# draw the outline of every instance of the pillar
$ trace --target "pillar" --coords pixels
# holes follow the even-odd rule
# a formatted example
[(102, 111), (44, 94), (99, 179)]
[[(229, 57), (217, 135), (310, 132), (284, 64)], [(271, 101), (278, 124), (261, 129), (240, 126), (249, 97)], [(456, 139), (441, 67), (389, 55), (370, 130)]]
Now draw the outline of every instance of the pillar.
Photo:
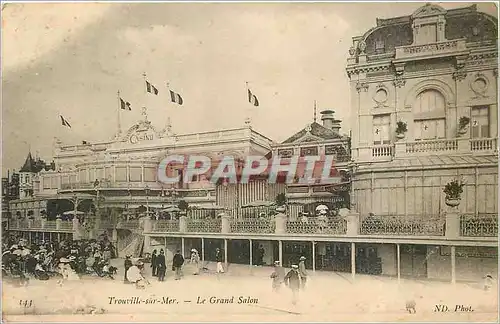
[(42, 232), (42, 239), (44, 242), (45, 244), (46, 237), (45, 236), (45, 232)]
[(458, 238), (460, 235), (460, 218), (458, 212), (458, 208), (454, 207), (448, 207), (446, 213), (445, 235), (446, 238)]
[(56, 229), (59, 230), (61, 229), (62, 223), (62, 219), (58, 218), (56, 220)]
[(230, 218), (228, 215), (224, 214), (222, 215), (221, 216), (221, 233), (230, 233)]
[(179, 229), (180, 233), (186, 233), (187, 231), (187, 216), (184, 215), (179, 217)]
[(181, 254), (184, 258), (185, 254), (185, 238), (183, 237), (181, 237)]
[(117, 229), (115, 228), (113, 228), (112, 233), (112, 241), (114, 245), (116, 245), (118, 238)]
[(451, 258), (451, 281), (454, 285), (456, 282), (456, 251), (455, 246), (451, 246), (451, 254), (450, 252)]
[(351, 275), (353, 280), (355, 279), (356, 265), (356, 258), (355, 260), (356, 254), (356, 249), (355, 244), (353, 241), (351, 244)]
[(250, 260), (250, 266), (254, 265), (253, 264), (253, 240), (251, 239), (249, 240), (250, 244), (249, 250), (250, 254), (249, 253)]
[(202, 236), (201, 241), (201, 261), (204, 262), (205, 258), (204, 259), (205, 254), (204, 239)]
[(400, 248), (400, 244), (396, 244), (397, 250), (397, 275), (398, 283), (400, 283), (401, 267), (401, 263)]
[(228, 244), (227, 239), (224, 239), (224, 254), (225, 268), (227, 271), (228, 260), (228, 256), (227, 258), (228, 252)]
[(354, 212), (347, 209), (341, 209), (339, 212), (339, 216), (346, 219), (347, 222), (346, 235), (350, 236), (354, 236), (358, 235), (359, 223), (359, 213)]
[(283, 244), (282, 240), (280, 240), (278, 241), (279, 245), (279, 250), (278, 248), (279, 255), (279, 259), (281, 266), (285, 266), (283, 264)]
[(316, 255), (315, 250), (315, 244), (316, 244), (313, 240), (312, 243), (312, 267), (313, 273), (316, 269), (316, 262), (315, 253)]
[(282, 213), (277, 213), (279, 214), (275, 215), (275, 234), (285, 234), (286, 232), (286, 225), (287, 217), (286, 215)]
[(57, 233), (57, 241), (60, 242), (61, 240), (61, 235), (60, 234), (62, 233)]

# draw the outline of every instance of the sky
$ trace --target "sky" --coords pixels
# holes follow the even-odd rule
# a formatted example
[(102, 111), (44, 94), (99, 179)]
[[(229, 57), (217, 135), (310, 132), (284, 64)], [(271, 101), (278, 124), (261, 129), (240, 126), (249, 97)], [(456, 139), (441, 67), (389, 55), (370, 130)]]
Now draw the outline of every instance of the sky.
[[(342, 133), (349, 133), (350, 99), (348, 80), (345, 69), (352, 37), (361, 35), (376, 25), (376, 19), (410, 15), (424, 3), (391, 3), (16, 3), (2, 4), (2, 174), (8, 169), (20, 169), (29, 150), (47, 161), (52, 159), (54, 137), (60, 138), (64, 144), (77, 144), (84, 140), (93, 143), (111, 140), (117, 130), (118, 102), (117, 92), (132, 105), (132, 111), (121, 111), (122, 130), (126, 130), (141, 118), (142, 106), (147, 106), (147, 115), (155, 127), (162, 129), (170, 116), (173, 133), (180, 134), (243, 127), (246, 116), (251, 115), (253, 129), (276, 141), (283, 141), (313, 121), (313, 107), (316, 99), (318, 111), (331, 108), (342, 122)], [(143, 73), (161, 91), (158, 97), (146, 96)], [(167, 95), (167, 82), (172, 90), (182, 95), (184, 103), (181, 107), (171, 104)], [(492, 3), (479, 3), (478, 10), (497, 16), (497, 7)], [(260, 101), (260, 107), (254, 108), (248, 102), (246, 83)], [(472, 3), (439, 3), (446, 9), (464, 7)], [(63, 115), (71, 125), (71, 129), (62, 126), (58, 115)]]

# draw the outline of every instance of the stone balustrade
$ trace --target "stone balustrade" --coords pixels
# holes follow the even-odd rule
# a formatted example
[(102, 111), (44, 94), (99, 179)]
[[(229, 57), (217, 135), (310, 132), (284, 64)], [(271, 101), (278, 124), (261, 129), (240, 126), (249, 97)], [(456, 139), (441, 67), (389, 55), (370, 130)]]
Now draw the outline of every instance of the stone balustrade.
[[(51, 232), (51, 231), (66, 232), (70, 233), (74, 231), (75, 228), (75, 223), (71, 221), (65, 221), (58, 219), (54, 221), (50, 221), (42, 219), (37, 219), (33, 220), (13, 220), (9, 221), (9, 229), (14, 230), (44, 231)], [(76, 226), (80, 226), (77, 222)]]

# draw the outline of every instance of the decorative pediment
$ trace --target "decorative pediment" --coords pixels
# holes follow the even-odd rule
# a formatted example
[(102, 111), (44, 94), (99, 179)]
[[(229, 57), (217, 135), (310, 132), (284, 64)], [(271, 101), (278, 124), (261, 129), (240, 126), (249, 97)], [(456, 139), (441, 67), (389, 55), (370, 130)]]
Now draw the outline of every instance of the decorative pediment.
[(136, 144), (145, 142), (154, 141), (158, 139), (163, 137), (161, 132), (157, 131), (155, 127), (151, 123), (150, 121), (146, 120), (142, 120), (137, 123), (131, 127), (129, 129), (122, 138), (121, 141), (130, 144)]
[(308, 134), (303, 137), (298, 139), (295, 143), (300, 143), (315, 142), (322, 141), (323, 139), (319, 137), (309, 134)]
[(341, 138), (341, 136), (332, 130), (325, 127), (316, 122), (309, 124), (303, 129), (287, 139), (283, 143), (283, 144), (321, 141), (329, 139)]
[(428, 3), (424, 6), (416, 10), (412, 16), (414, 18), (421, 18), (431, 16), (441, 15), (445, 15), (446, 14), (446, 10), (441, 7), (440, 6)]

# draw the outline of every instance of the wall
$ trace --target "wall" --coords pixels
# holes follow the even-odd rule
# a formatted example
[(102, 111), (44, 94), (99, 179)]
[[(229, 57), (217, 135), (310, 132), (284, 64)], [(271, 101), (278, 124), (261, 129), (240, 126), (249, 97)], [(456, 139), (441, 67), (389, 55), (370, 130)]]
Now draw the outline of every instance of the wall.
[(448, 182), (458, 177), (466, 183), (459, 208), (459, 213), (498, 213), (498, 169), (493, 167), (454, 168), (434, 170), (400, 171), (364, 173), (356, 175), (353, 184), (357, 209), (363, 216), (371, 212), (377, 215), (397, 214), (402, 215), (436, 215), (445, 210), (445, 196), (442, 191)]
[[(486, 274), (491, 274), (496, 280), (498, 276), (498, 255), (497, 248), (473, 247), (475, 248), (456, 247), (456, 280), (481, 281)], [(432, 279), (451, 280), (451, 260), (449, 247), (442, 247), (428, 257), (428, 278)], [(428, 251), (432, 251), (433, 247), (428, 247)], [(470, 251), (476, 252), (473, 255)]]

